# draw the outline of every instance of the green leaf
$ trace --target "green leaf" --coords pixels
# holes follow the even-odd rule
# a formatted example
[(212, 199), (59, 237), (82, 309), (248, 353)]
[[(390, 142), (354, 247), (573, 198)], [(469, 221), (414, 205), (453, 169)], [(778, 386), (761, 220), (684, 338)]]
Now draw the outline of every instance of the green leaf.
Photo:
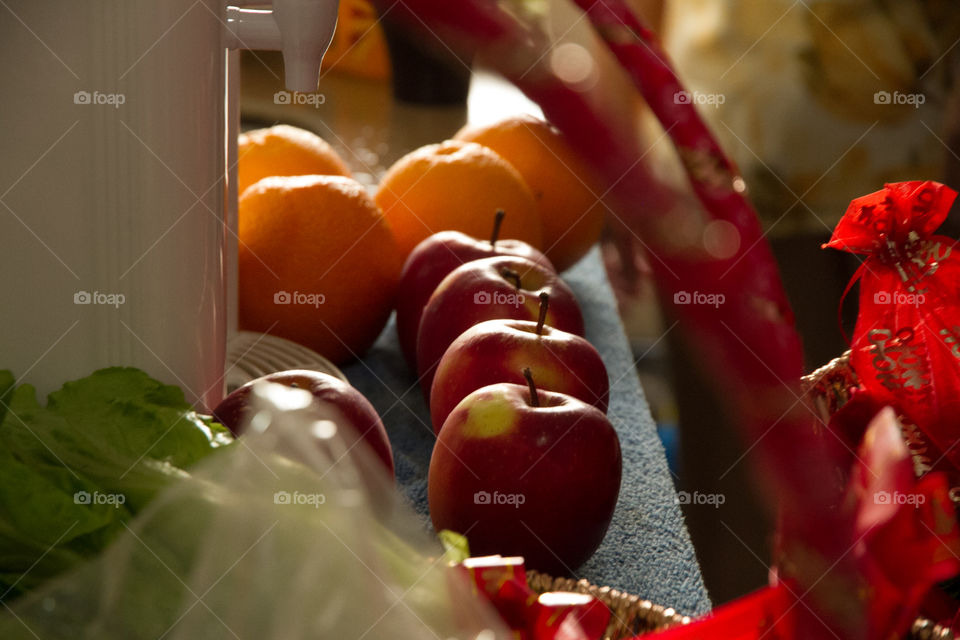
[(444, 529), (439, 532), (438, 536), (445, 551), (445, 556), (449, 563), (453, 564), (457, 564), (470, 557), (469, 545), (467, 538), (463, 535), (453, 531)]
[(61, 390), (51, 393), (48, 399), (48, 409), (65, 420), (70, 430), (107, 455), (133, 462), (146, 456), (184, 468), (205, 456), (211, 447), (211, 432), (191, 409), (179, 388), (157, 382), (140, 370), (128, 368), (111, 368), (98, 371), (86, 378), (65, 384)]
[(232, 440), (224, 426), (194, 413), (179, 388), (158, 382), (140, 370), (131, 368), (108, 368), (69, 383), (49, 395), (46, 408), (38, 403), (32, 385), (13, 386), (13, 375), (0, 370), (0, 397), (3, 401), (0, 422), (0, 542), (0, 602), (13, 597), (99, 553), (130, 518), (159, 491), (186, 474), (186, 469)]

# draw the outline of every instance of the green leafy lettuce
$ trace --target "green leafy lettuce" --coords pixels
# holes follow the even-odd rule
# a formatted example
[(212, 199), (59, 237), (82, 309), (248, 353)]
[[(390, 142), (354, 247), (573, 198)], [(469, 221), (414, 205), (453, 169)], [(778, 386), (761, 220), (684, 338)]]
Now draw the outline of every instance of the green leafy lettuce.
[(99, 553), (120, 530), (159, 490), (186, 475), (186, 469), (232, 439), (225, 427), (193, 411), (179, 388), (160, 383), (138, 369), (114, 367), (97, 371), (90, 376), (68, 383), (48, 396), (46, 407), (39, 405), (32, 385), (16, 385), (12, 373), (0, 370), (0, 602), (8, 601)]

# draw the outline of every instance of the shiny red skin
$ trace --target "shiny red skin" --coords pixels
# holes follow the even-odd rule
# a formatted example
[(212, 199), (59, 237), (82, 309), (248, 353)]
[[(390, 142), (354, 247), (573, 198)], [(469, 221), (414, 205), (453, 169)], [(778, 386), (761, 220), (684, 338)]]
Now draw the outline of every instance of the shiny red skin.
[[(539, 292), (546, 291), (551, 295), (546, 324), (561, 330), (582, 336), (584, 332), (582, 314), (573, 292), (556, 274), (529, 260), (518, 257), (495, 257), (473, 261), (459, 267), (445, 277), (437, 287), (424, 310), (420, 324), (417, 343), (417, 367), (422, 390), (428, 400), (433, 378), (437, 364), (448, 347), (461, 334), (472, 326), (486, 320), (503, 319), (536, 320), (539, 315)], [(520, 290), (500, 272), (508, 268), (520, 275)], [(490, 303), (478, 304), (476, 296), (489, 295)], [(522, 305), (511, 302), (518, 294), (523, 296)]]
[(555, 273), (555, 269), (546, 256), (531, 245), (519, 240), (506, 239), (497, 241), (495, 245), (486, 240), (480, 240), (458, 231), (441, 231), (430, 236), (417, 245), (408, 257), (402, 269), (398, 291), (396, 311), (396, 329), (403, 354), (411, 370), (416, 370), (416, 346), (418, 329), (422, 312), (433, 292), (445, 276), (461, 265), (474, 260), (498, 256), (517, 256), (530, 259)]
[(238, 388), (226, 397), (213, 411), (214, 418), (229, 429), (237, 437), (247, 426), (247, 413), (251, 388), (256, 382), (266, 381), (307, 390), (320, 402), (331, 406), (339, 412), (350, 429), (344, 431), (348, 447), (359, 438), (363, 438), (387, 469), (391, 478), (395, 477), (392, 450), (386, 430), (377, 412), (367, 399), (355, 388), (339, 379), (324, 373), (306, 370), (289, 370), (268, 375), (249, 382)]
[[(428, 497), (432, 522), (436, 530), (448, 529), (468, 533), (472, 555), (524, 556), (527, 568), (555, 575), (570, 575), (594, 553), (601, 543), (612, 519), (621, 482), (621, 452), (617, 434), (603, 412), (566, 394), (538, 391), (541, 408), (530, 407), (528, 388), (504, 383), (484, 387), (467, 396), (451, 413), (441, 431), (433, 451), (428, 475)], [(487, 437), (470, 437), (465, 427), (470, 411), (494, 398), (504, 399), (516, 413), (515, 424), (507, 432)], [(523, 495), (523, 504), (495, 504), (495, 490), (500, 496)], [(476, 497), (480, 491), (491, 495), (490, 503), (478, 505)]]
[(599, 353), (585, 338), (544, 325), (539, 335), (534, 321), (510, 320), (491, 320), (473, 326), (458, 337), (447, 350), (439, 363), (433, 380), (430, 397), (431, 420), (437, 434), (446, 418), (456, 405), (471, 392), (488, 385), (503, 382), (526, 385), (522, 369), (529, 367), (538, 388), (568, 394), (596, 407), (606, 414), (609, 397), (609, 381), (605, 366)]

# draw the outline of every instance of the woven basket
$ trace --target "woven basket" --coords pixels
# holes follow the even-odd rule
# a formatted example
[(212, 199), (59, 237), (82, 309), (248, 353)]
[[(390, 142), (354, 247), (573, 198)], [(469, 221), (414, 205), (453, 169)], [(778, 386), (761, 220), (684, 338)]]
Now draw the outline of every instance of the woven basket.
[[(604, 636), (605, 640), (623, 640), (643, 633), (661, 630), (691, 622), (691, 618), (683, 615), (672, 608), (662, 606), (618, 590), (594, 585), (583, 579), (557, 578), (534, 571), (527, 571), (528, 584), (535, 592), (562, 591), (590, 594), (604, 602), (611, 609), (612, 615)], [(858, 380), (850, 365), (848, 352), (803, 378), (803, 390), (824, 422), (850, 399), (850, 390), (858, 384)], [(954, 640), (955, 636), (952, 630), (922, 618), (914, 622), (908, 636), (909, 640)], [(905, 437), (911, 445), (912, 425), (905, 425)], [(922, 451), (911, 448), (914, 457), (922, 455)]]
[(537, 593), (560, 591), (582, 593), (591, 595), (602, 601), (610, 608), (612, 615), (604, 636), (605, 640), (621, 640), (647, 632), (660, 630), (690, 622), (691, 618), (682, 615), (672, 608), (665, 607), (609, 587), (601, 587), (594, 585), (583, 579), (557, 578), (531, 570), (526, 573), (529, 587)]

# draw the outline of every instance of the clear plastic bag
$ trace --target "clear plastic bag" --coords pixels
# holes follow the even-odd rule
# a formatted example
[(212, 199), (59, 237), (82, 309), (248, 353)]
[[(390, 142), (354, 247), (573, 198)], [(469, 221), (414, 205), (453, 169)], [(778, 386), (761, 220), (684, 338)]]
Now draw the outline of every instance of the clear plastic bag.
[(211, 456), (155, 498), (97, 559), (14, 602), (0, 617), (0, 637), (5, 639), (192, 640), (203, 638), (270, 639), (485, 638), (507, 637), (494, 612), (470, 592), (459, 574), (448, 567), (440, 547), (399, 499), (379, 460), (362, 445), (349, 450), (336, 431), (337, 416), (314, 404), (308, 392), (264, 384), (255, 393), (257, 410), (246, 435), (238, 444)]

